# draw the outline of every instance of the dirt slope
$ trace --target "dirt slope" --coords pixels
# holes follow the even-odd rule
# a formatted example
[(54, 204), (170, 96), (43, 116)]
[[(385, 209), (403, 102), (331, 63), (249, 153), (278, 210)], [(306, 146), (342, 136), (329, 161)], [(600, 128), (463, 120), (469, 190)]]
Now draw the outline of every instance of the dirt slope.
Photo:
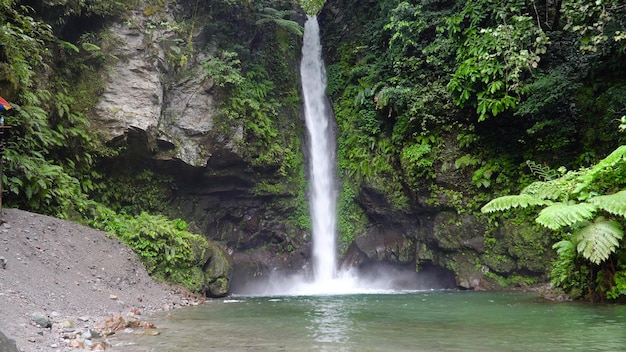
[[(143, 314), (139, 318), (145, 321), (148, 314), (157, 310), (174, 308), (197, 303), (195, 297), (187, 296), (179, 290), (157, 283), (151, 279), (133, 252), (116, 239), (108, 238), (104, 232), (54, 218), (14, 209), (3, 209), (2, 218), (4, 223), (0, 225), (0, 330), (16, 341), (20, 351), (60, 351), (71, 350), (70, 343), (73, 336), (103, 321), (105, 317), (130, 311)], [(37, 327), (32, 318), (38, 315), (49, 319), (52, 325), (46, 328)], [(72, 343), (76, 348), (95, 349), (100, 348), (91, 341), (85, 341), (86, 345)], [(114, 335), (105, 339), (107, 350), (114, 350)]]

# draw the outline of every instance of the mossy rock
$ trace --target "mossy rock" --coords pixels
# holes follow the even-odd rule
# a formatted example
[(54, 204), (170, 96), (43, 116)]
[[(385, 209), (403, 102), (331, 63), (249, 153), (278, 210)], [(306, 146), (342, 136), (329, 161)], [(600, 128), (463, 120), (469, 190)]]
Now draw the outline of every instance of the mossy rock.
[(480, 253), (484, 252), (483, 237), (486, 231), (486, 226), (474, 216), (468, 214), (460, 215), (450, 212), (440, 212), (435, 217), (433, 227), (433, 236), (439, 248), (452, 251), (461, 250), (468, 248), (474, 249), (476, 252)]
[(207, 294), (208, 294), (213, 297), (222, 297), (226, 296), (229, 292), (230, 286), (229, 279), (225, 278), (218, 278), (213, 282), (209, 284), (209, 286)]
[(210, 242), (207, 250), (207, 260), (204, 265), (203, 270), (204, 271), (205, 293), (212, 297), (222, 297), (227, 295), (230, 290), (230, 280), (233, 269), (233, 262), (231, 256), (227, 253), (225, 249), (213, 242)]
[(555, 252), (552, 249), (552, 242), (553, 242), (546, 230), (532, 223), (515, 221), (506, 221), (500, 229), (499, 236), (500, 240), (508, 255), (516, 260), (518, 269), (526, 269), (535, 272), (545, 272), (550, 266), (550, 262), (554, 257)]

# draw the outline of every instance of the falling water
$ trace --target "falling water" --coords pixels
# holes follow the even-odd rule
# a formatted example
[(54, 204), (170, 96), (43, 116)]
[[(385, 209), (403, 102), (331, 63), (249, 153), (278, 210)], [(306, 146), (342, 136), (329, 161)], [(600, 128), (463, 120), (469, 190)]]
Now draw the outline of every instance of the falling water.
[(336, 207), (335, 160), (334, 140), (330, 120), (330, 114), (325, 93), (326, 85), (326, 77), (324, 65), (321, 55), (321, 48), (318, 22), (316, 16), (309, 16), (305, 24), (301, 66), (301, 75), (305, 106), (305, 113), (307, 129), (309, 134), (310, 180), (310, 203), (312, 224), (314, 273), (316, 283), (323, 283), (330, 282), (336, 275)]
[[(267, 282), (252, 282), (239, 288), (235, 294), (242, 295), (328, 295), (394, 292), (399, 289), (404, 290), (439, 287), (439, 279), (433, 279), (430, 273), (417, 273), (411, 268), (398, 269), (382, 266), (373, 266), (364, 271), (357, 268), (348, 268), (338, 269), (337, 250), (336, 211), (337, 189), (335, 160), (336, 148), (335, 136), (333, 127), (334, 119), (326, 94), (326, 74), (321, 54), (319, 27), (316, 16), (309, 16), (305, 24), (300, 71), (304, 98), (305, 116), (308, 133), (308, 146), (310, 185), (310, 209), (312, 224), (313, 246), (313, 281), (301, 273), (291, 275), (278, 271), (269, 276)], [(454, 284), (443, 288), (453, 287)]]

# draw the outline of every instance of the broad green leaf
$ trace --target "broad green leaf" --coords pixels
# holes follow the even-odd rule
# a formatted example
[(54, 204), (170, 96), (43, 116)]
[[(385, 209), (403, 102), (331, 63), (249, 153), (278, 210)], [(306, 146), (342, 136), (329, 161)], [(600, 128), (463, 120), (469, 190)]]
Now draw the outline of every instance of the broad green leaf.
[(618, 246), (624, 234), (622, 229), (619, 223), (615, 221), (599, 220), (583, 228), (575, 233), (574, 238), (577, 243), (577, 250), (583, 257), (596, 264), (599, 264), (608, 259)]
[(536, 219), (536, 222), (552, 230), (557, 230), (563, 227), (572, 225), (592, 218), (597, 209), (594, 205), (586, 203), (572, 204), (560, 203), (556, 203), (544, 208)]
[(571, 251), (574, 249), (574, 245), (571, 241), (567, 240), (563, 240), (556, 243), (551, 247), (556, 250), (558, 255), (565, 255), (566, 253)]
[(537, 181), (532, 183), (522, 190), (522, 194), (530, 195), (537, 198), (544, 199), (556, 200), (558, 199), (567, 193), (561, 186), (560, 184), (554, 181)]
[(586, 201), (593, 204), (599, 208), (608, 212), (615, 215), (626, 217), (626, 189), (621, 191), (613, 194), (594, 197)]
[(529, 206), (538, 205), (549, 205), (553, 203), (549, 201), (542, 199), (536, 198), (532, 196), (525, 194), (521, 194), (519, 195), (509, 195), (496, 198), (487, 203), (486, 205), (481, 208), (481, 212), (485, 213), (489, 213), (499, 211), (503, 211), (508, 210), (512, 208), (525, 208)]
[(617, 163), (626, 158), (626, 145), (622, 145), (615, 150), (605, 158), (592, 167), (588, 172), (581, 174), (580, 181), (573, 193), (579, 193), (586, 189), (592, 182), (594, 182), (598, 173), (605, 169), (614, 167)]

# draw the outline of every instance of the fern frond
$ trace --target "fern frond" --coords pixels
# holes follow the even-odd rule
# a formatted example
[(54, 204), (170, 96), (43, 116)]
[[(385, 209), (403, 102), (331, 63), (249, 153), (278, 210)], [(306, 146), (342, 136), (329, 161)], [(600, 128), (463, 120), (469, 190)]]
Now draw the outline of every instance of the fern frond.
[(536, 198), (532, 196), (525, 194), (521, 194), (519, 195), (509, 195), (496, 198), (492, 200), (485, 205), (481, 208), (481, 212), (485, 213), (489, 213), (499, 211), (503, 211), (518, 207), (525, 208), (529, 206), (538, 205), (548, 205), (553, 203), (551, 201)]
[(536, 176), (540, 177), (545, 181), (549, 181), (554, 179), (558, 177), (559, 173), (555, 170), (550, 168), (549, 166), (540, 164), (535, 162), (531, 160), (527, 160), (526, 163), (532, 173)]
[(553, 200), (557, 200), (563, 196), (567, 193), (563, 188), (560, 183), (553, 181), (537, 181), (532, 183), (523, 189), (521, 193), (524, 194), (530, 195), (536, 198)]
[(598, 264), (608, 259), (610, 255), (614, 252), (619, 245), (619, 241), (623, 238), (624, 233), (619, 223), (615, 221), (599, 220), (581, 229), (574, 234), (574, 239), (577, 243), (577, 251), (585, 258), (593, 263)]
[(586, 189), (592, 182), (594, 182), (598, 173), (605, 169), (614, 167), (618, 163), (622, 160), (626, 158), (626, 145), (622, 145), (615, 150), (605, 158), (599, 162), (591, 168), (586, 172), (582, 173), (579, 180), (579, 183), (573, 193), (579, 193)]
[(557, 230), (565, 226), (570, 226), (593, 217), (594, 213), (597, 209), (594, 205), (586, 203), (571, 204), (561, 203), (556, 203), (544, 208), (536, 219), (536, 222), (552, 230)]
[(571, 252), (572, 252), (574, 248), (574, 244), (571, 241), (567, 240), (563, 240), (556, 243), (551, 247), (556, 250), (558, 255), (561, 256), (566, 256)]
[(258, 25), (264, 24), (272, 22), (288, 31), (289, 31), (299, 36), (303, 36), (303, 27), (295, 21), (283, 18), (297, 13), (293, 10), (278, 10), (270, 7), (266, 7), (261, 11), (266, 12), (258, 15), (262, 18), (256, 21), (257, 26)]
[(622, 160), (622, 159), (626, 158), (626, 145), (622, 145), (615, 150), (605, 158), (591, 168), (592, 171), (602, 170), (608, 167), (612, 167)]
[(608, 212), (615, 215), (626, 217), (626, 190), (623, 190), (614, 194), (597, 196), (586, 201), (593, 204), (599, 208)]
[(270, 16), (276, 18), (283, 18), (283, 17), (296, 14), (296, 12), (297, 11), (288, 9), (289, 10), (279, 10), (274, 8), (268, 7), (266, 7), (261, 10), (267, 14), (267, 15), (264, 16)]
[(303, 36), (303, 33), (304, 29), (301, 25), (294, 21), (285, 19), (276, 19), (276, 23), (281, 27), (299, 36)]

